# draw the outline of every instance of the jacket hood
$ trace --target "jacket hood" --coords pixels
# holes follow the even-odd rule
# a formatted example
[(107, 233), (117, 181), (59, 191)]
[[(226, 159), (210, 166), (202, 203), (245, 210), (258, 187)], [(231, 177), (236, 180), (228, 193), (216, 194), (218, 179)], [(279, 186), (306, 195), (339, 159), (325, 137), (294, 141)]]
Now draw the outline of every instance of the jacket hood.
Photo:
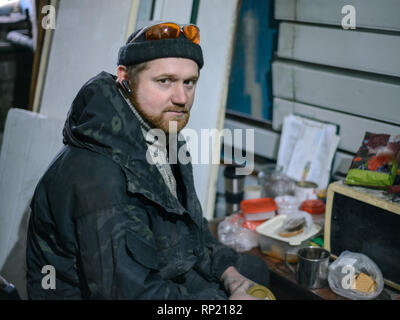
[[(63, 131), (64, 143), (96, 152), (111, 159), (120, 166), (126, 176), (127, 190), (132, 193), (139, 193), (162, 206), (169, 212), (182, 214), (186, 211), (180, 203), (162, 183), (153, 183), (162, 180), (161, 175), (156, 166), (147, 162), (146, 157), (147, 146), (139, 121), (122, 95), (119, 91), (115, 76), (106, 72), (102, 72), (83, 85), (73, 102), (67, 117)], [(191, 164), (184, 165), (180, 163), (179, 165), (184, 181), (185, 187), (193, 186), (193, 178)], [(186, 142), (178, 141), (178, 148), (182, 147)], [(188, 190), (187, 194), (195, 194), (194, 187), (190, 187), (194, 190)], [(188, 197), (188, 201), (194, 201)]]
[[(119, 92), (116, 81), (116, 77), (105, 72), (103, 72), (86, 82), (76, 96), (69, 111), (63, 132), (64, 140), (64, 144), (68, 144), (87, 149), (111, 156), (116, 159), (124, 150), (126, 151), (134, 147), (138, 151), (141, 149), (145, 151), (139, 123), (129, 108)], [(138, 161), (141, 157), (141, 152), (136, 152), (135, 157)]]

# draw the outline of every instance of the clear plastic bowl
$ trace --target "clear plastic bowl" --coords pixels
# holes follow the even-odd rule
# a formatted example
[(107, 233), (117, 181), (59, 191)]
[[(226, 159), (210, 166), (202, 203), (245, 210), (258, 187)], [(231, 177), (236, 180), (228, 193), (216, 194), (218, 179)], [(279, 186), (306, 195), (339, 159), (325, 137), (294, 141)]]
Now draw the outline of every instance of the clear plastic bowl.
[(288, 195), (282, 195), (284, 196), (279, 196), (275, 198), (275, 201), (278, 207), (277, 212), (279, 214), (289, 215), (295, 213), (299, 210), (300, 203), (296, 197)]

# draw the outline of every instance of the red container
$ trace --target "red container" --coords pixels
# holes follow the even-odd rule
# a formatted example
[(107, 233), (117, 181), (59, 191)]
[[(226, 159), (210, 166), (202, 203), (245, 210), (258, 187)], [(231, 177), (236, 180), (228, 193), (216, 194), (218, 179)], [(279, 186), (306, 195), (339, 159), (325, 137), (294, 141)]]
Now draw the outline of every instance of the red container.
[(258, 198), (256, 199), (250, 199), (241, 201), (240, 208), (242, 212), (246, 219), (251, 221), (258, 220), (264, 220), (269, 219), (275, 216), (275, 212), (277, 209), (276, 201), (272, 198)]
[(320, 214), (325, 213), (325, 205), (323, 201), (321, 200), (305, 200), (307, 201), (303, 201), (300, 207), (300, 210), (305, 211), (311, 214)]
[(267, 220), (245, 220), (244, 222), (243, 220), (242, 227), (243, 227), (250, 230), (256, 230), (257, 227), (266, 221)]
[(326, 207), (323, 201), (321, 200), (305, 200), (307, 201), (303, 201), (300, 207), (300, 210), (304, 211), (310, 214), (312, 217), (314, 223), (319, 224), (322, 228), (324, 227), (325, 219), (325, 211)]

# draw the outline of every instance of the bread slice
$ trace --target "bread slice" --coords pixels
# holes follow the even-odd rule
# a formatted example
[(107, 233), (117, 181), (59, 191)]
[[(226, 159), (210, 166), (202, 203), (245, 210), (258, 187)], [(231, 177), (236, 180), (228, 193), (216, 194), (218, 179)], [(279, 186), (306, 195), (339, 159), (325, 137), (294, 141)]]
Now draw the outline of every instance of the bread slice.
[(366, 293), (371, 293), (375, 291), (376, 286), (375, 282), (372, 277), (362, 272), (356, 277), (355, 282), (355, 290)]
[(304, 230), (302, 227), (301, 229), (293, 231), (286, 231), (288, 230), (278, 232), (278, 235), (282, 237), (292, 237), (296, 235), (301, 234)]

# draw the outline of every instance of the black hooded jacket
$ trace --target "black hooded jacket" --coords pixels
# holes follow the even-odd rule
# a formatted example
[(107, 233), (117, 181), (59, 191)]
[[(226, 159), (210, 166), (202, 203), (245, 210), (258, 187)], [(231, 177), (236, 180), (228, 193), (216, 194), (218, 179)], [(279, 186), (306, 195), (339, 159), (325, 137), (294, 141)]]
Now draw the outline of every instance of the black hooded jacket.
[[(113, 75), (103, 72), (87, 82), (80, 90), (73, 102), (63, 132), (65, 145), (49, 167), (37, 186), (32, 201), (27, 243), (27, 287), (29, 297), (35, 299), (223, 299), (227, 298), (219, 279), (225, 269), (236, 262), (238, 255), (235, 251), (221, 244), (212, 237), (195, 191), (191, 164), (180, 164), (177, 173), (177, 186), (180, 201), (171, 194), (156, 166), (146, 162), (147, 146), (138, 120), (119, 91)], [(56, 277), (55, 288), (43, 285), (49, 279), (42, 269), (46, 264), (54, 267)], [(184, 146), (185, 142), (178, 142), (178, 148)]]

